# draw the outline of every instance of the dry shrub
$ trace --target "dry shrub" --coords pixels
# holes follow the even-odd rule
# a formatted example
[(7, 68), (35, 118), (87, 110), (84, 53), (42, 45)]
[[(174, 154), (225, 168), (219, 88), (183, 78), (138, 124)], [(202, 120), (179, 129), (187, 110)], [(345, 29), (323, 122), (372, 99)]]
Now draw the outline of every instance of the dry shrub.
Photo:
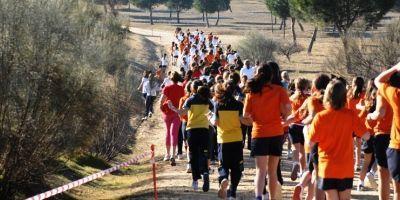
[[(10, 0), (0, 0), (0, 142), (0, 199), (22, 198), (26, 195), (31, 195), (41, 191), (46, 182), (46, 176), (55, 173), (61, 167), (57, 161), (63, 157), (71, 157), (78, 154), (90, 152), (108, 159), (113, 158), (119, 150), (127, 144), (103, 139), (119, 133), (119, 141), (125, 141), (134, 133), (129, 125), (129, 117), (133, 109), (132, 80), (136, 78), (128, 67), (127, 58), (128, 47), (123, 43), (126, 35), (118, 19), (98, 11), (91, 1), (77, 0), (39, 0), (35, 1), (25, 0), (18, 1)], [(98, 145), (110, 146), (114, 153), (104, 152)]]
[(239, 42), (238, 47), (237, 47), (241, 57), (246, 59), (257, 60), (258, 60), (263, 63), (263, 62), (267, 62), (271, 60), (274, 60), (274, 52), (276, 52), (279, 48), (279, 43), (271, 39), (266, 38), (266, 37), (259, 33), (253, 32), (246, 35), (245, 38), (240, 41)]
[(348, 38), (349, 49), (347, 55), (350, 60), (350, 67), (346, 67), (346, 54), (343, 48), (339, 48), (337, 52), (332, 53), (333, 56), (326, 60), (326, 65), (331, 72), (343, 76), (361, 76), (367, 78), (373, 78), (384, 68), (392, 66), (399, 62), (400, 54), (400, 49), (398, 48), (400, 44), (400, 20), (392, 24), (388, 25), (383, 33), (376, 34), (376, 36), (369, 38), (365, 38), (360, 34), (356, 34)]

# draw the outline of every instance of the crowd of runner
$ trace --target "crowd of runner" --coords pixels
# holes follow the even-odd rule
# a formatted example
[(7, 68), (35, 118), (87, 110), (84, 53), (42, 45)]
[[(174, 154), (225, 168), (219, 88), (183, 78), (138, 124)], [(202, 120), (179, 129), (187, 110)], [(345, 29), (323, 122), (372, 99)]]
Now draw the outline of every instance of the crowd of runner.
[[(199, 179), (203, 181), (202, 189), (205, 193), (210, 189), (209, 174), (211, 164), (218, 163), (219, 185), (218, 197), (224, 199), (235, 199), (244, 168), (243, 149), (248, 148), (255, 161), (256, 171), (254, 180), (256, 200), (267, 199), (282, 199), (281, 188), (283, 181), (280, 168), (284, 142), (288, 142), (288, 157), (293, 159), (291, 180), (300, 182), (295, 186), (292, 199), (333, 199), (351, 199), (351, 190), (353, 186), (354, 172), (359, 171), (357, 190), (363, 190), (367, 185), (363, 182), (368, 180), (369, 186), (379, 191), (379, 199), (390, 199), (392, 182), (394, 200), (399, 200), (400, 188), (400, 64), (388, 69), (374, 79), (365, 81), (362, 77), (356, 77), (349, 83), (343, 78), (319, 73), (312, 81), (301, 77), (291, 81), (287, 71), (281, 73), (279, 65), (275, 62), (261, 63), (257, 61), (242, 60), (239, 54), (229, 45), (223, 44), (219, 38), (211, 33), (207, 34), (202, 31), (183, 31), (178, 28), (175, 32), (175, 40), (171, 43), (170, 55), (162, 54), (161, 63), (157, 72), (145, 71), (140, 88), (146, 101), (146, 110), (144, 120), (153, 115), (153, 105), (157, 91), (161, 91), (160, 107), (166, 127), (166, 152), (164, 160), (175, 166), (175, 159), (187, 160), (187, 173), (192, 173), (192, 188), (198, 191)], [(168, 66), (176, 70), (163, 75)]]

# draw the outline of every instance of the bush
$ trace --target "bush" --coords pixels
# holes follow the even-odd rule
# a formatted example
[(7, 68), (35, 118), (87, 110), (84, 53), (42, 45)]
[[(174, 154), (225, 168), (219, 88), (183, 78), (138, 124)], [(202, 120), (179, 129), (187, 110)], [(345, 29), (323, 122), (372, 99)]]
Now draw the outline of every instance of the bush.
[(132, 111), (132, 81), (133, 75), (129, 75), (126, 55), (128, 48), (124, 43), (125, 33), (118, 19), (101, 13), (88, 1), (64, 0), (48, 0), (26, 1), (0, 0), (0, 129), (0, 170), (2, 178), (0, 184), (0, 199), (12, 199), (22, 194), (31, 195), (37, 193), (46, 184), (45, 177), (57, 171), (60, 166), (55, 161), (62, 157), (69, 157), (91, 150), (104, 135), (112, 135), (118, 132), (128, 139), (132, 132), (129, 126), (129, 115)]
[[(348, 39), (349, 49), (348, 54), (346, 54), (343, 48), (339, 48), (338, 52), (334, 52), (332, 57), (326, 60), (326, 65), (330, 71), (336, 74), (344, 76), (360, 76), (368, 78), (372, 78), (378, 75), (384, 67), (389, 67), (398, 63), (400, 56), (400, 49), (398, 48), (400, 44), (400, 20), (387, 26), (385, 32), (375, 37), (365, 39), (358, 34)], [(346, 56), (348, 56), (351, 64), (350, 67), (346, 67)]]
[(277, 51), (279, 48), (279, 43), (274, 41), (275, 40), (265, 38), (262, 34), (253, 32), (245, 36), (245, 38), (240, 41), (239, 40), (238, 51), (239, 51), (242, 58), (244, 58), (254, 60), (258, 60), (263, 63), (263, 62), (267, 62), (271, 60), (274, 60), (274, 56), (273, 53)]
[(290, 63), (291, 60), (291, 56), (297, 53), (303, 52), (305, 48), (299, 44), (297, 43), (282, 43), (279, 48), (278, 53), (279, 55), (283, 55), (287, 58)]

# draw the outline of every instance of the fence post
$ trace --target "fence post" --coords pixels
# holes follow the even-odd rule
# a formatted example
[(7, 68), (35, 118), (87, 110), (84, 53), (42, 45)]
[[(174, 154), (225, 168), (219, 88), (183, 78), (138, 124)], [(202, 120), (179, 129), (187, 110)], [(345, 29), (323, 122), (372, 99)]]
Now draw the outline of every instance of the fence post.
[(153, 175), (153, 179), (154, 195), (154, 199), (157, 200), (158, 200), (157, 183), (156, 170), (155, 153), (155, 146), (153, 143), (151, 146), (151, 159)]

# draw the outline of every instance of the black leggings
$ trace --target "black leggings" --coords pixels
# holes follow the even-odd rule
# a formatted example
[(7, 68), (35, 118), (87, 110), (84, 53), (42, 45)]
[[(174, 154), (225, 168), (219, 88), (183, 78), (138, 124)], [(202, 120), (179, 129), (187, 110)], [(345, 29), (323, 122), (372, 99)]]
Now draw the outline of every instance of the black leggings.
[(236, 198), (236, 191), (242, 175), (242, 171), (244, 170), (242, 142), (241, 141), (235, 142), (218, 144), (218, 156), (220, 163), (218, 170), (219, 174), (218, 182), (221, 183), (223, 179), (229, 179), (230, 175), (230, 183), (231, 181), (230, 187), (231, 195)]
[(202, 175), (209, 172), (208, 169), (208, 162), (209, 154), (208, 150), (209, 146), (209, 130), (205, 128), (195, 128), (197, 129), (192, 129), (188, 130), (188, 136), (189, 154), (190, 162), (192, 169), (192, 178), (195, 182), (196, 180), (201, 179), (201, 175)]
[(154, 113), (154, 111), (153, 107), (154, 101), (156, 98), (155, 96), (147, 96), (146, 99), (146, 110), (145, 115), (148, 116), (150, 112), (153, 113)]

